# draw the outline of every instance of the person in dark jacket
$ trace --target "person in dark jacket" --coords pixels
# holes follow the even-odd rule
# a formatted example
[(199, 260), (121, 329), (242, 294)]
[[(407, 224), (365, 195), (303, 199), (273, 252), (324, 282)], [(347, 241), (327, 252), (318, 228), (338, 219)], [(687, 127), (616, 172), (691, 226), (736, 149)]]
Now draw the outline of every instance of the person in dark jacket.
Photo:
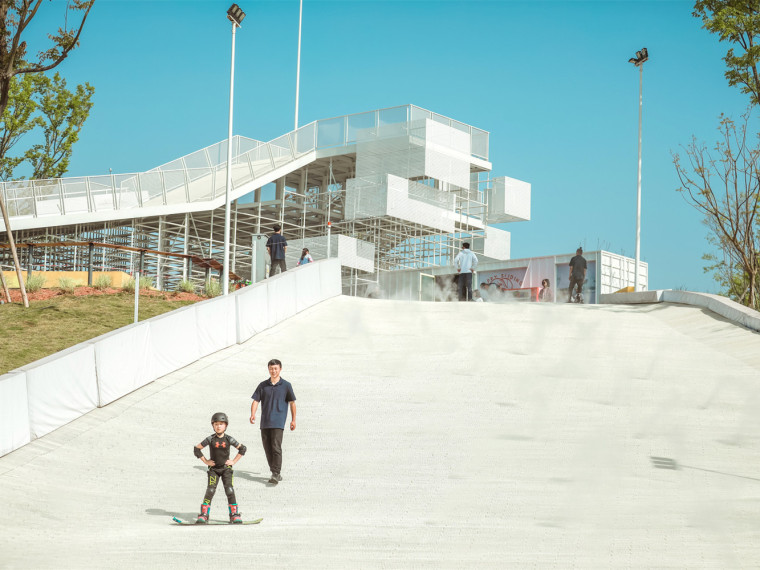
[(572, 302), (574, 294), (573, 291), (577, 286), (577, 291), (578, 299), (582, 299), (582, 291), (586, 276), (587, 266), (586, 260), (582, 255), (583, 251), (581, 247), (579, 247), (576, 252), (576, 256), (572, 258), (569, 264), (569, 281), (570, 281), (568, 302)]
[(276, 359), (271, 359), (268, 363), (269, 378), (258, 385), (252, 396), (250, 424), (254, 424), (259, 403), (262, 409), (260, 427), (262, 442), (271, 473), (269, 483), (277, 485), (282, 479), (281, 475), (282, 457), (282, 440), (289, 406), (291, 414), (290, 431), (296, 430), (296, 398), (291, 384), (280, 376), (282, 368), (282, 362)]

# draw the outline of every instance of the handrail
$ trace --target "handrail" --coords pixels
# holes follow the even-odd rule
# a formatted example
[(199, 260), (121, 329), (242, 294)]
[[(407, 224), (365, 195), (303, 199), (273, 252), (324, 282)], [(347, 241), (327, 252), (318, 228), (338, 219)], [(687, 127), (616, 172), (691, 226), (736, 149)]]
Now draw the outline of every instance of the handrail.
[[(220, 190), (215, 187), (218, 172), (226, 170), (227, 140), (223, 140), (144, 172), (49, 179), (8, 181), (0, 183), (0, 187), (11, 218), (129, 210), (150, 206), (208, 201), (218, 196)], [(314, 121), (270, 141), (264, 142), (236, 135), (232, 142), (236, 150), (233, 159), (233, 169), (237, 169), (234, 185), (238, 187), (264, 176), (311, 152), (350, 145), (365, 140), (409, 134), (411, 124), (428, 119), (467, 133), (470, 139), (470, 155), (487, 161), (489, 133), (414, 105), (404, 105)]]

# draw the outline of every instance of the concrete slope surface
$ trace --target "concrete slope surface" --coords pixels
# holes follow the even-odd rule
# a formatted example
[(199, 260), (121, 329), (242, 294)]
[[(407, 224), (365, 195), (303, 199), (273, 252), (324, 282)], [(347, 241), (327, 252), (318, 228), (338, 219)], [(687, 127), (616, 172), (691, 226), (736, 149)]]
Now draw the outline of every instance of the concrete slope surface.
[[(0, 459), (0, 568), (193, 568), (206, 566), (264, 568), (745, 568), (760, 566), (760, 414), (760, 336), (701, 310), (679, 305), (617, 306), (451, 304), (411, 303), (338, 297), (310, 309), (247, 342), (207, 357)], [(247, 526), (182, 527), (171, 524), (172, 515), (190, 520), (197, 513), (206, 486), (205, 467), (193, 456), (192, 446), (211, 433), (210, 416), (220, 410), (230, 415), (229, 433), (250, 448), (235, 468), (235, 488), (244, 519), (264, 517), (262, 524)], [(284, 433), (283, 482), (271, 487), (258, 427), (248, 423), (252, 390), (267, 377), (266, 361), (275, 356), (284, 362), (283, 377), (292, 382), (298, 401), (297, 430)], [(227, 519), (224, 490), (219, 488), (212, 506), (212, 519)]]

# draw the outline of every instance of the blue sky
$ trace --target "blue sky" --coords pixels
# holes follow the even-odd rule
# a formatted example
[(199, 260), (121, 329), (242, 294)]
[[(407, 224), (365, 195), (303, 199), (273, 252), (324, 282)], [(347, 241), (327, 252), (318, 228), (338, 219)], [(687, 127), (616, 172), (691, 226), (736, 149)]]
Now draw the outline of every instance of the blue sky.
[[(411, 103), (490, 131), (492, 174), (517, 178), (532, 183), (532, 221), (504, 225), (512, 234), (512, 257), (528, 257), (572, 252), (580, 243), (588, 250), (600, 248), (634, 257), (639, 73), (627, 60), (645, 46), (651, 55), (644, 68), (644, 96), (641, 253), (650, 270), (650, 288), (677, 288), (717, 292), (711, 276), (703, 274), (702, 254), (710, 250), (701, 216), (676, 192), (678, 183), (671, 155), (694, 136), (710, 144), (716, 140), (719, 114), (740, 117), (748, 98), (726, 84), (722, 57), (727, 49), (691, 15), (693, 1), (509, 1), (436, 1), (304, 0), (300, 125), (322, 118)], [(82, 45), (57, 69), (72, 84), (87, 81), (95, 87), (94, 107), (75, 149), (69, 176), (142, 171), (226, 138), (231, 31), (225, 16), (231, 1), (97, 0), (82, 36)], [(237, 36), (234, 132), (267, 141), (293, 129), (299, 0), (238, 1), (247, 16)], [(44, 2), (32, 34), (61, 24), (65, 1)]]

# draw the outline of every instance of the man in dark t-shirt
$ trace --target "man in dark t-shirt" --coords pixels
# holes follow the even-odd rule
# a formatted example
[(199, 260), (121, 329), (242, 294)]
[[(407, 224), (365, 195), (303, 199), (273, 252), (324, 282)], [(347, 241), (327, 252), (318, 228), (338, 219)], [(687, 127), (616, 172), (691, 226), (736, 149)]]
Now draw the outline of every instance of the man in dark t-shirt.
[(271, 359), (268, 364), (270, 378), (260, 383), (253, 394), (252, 399), (250, 423), (255, 423), (257, 409), (260, 403), (262, 412), (260, 421), (262, 442), (271, 472), (269, 483), (276, 484), (282, 481), (281, 473), (282, 457), (282, 440), (289, 406), (291, 414), (290, 431), (296, 430), (296, 398), (291, 384), (280, 377), (282, 363), (276, 359)]
[(282, 228), (279, 224), (273, 226), (274, 233), (268, 239), (266, 244), (267, 250), (270, 256), (270, 277), (275, 276), (277, 268), (281, 272), (286, 271), (285, 256), (287, 248), (287, 242), (281, 232)]
[(570, 271), (569, 276), (570, 285), (569, 288), (569, 297), (568, 302), (572, 302), (573, 296), (573, 290), (577, 285), (578, 295), (582, 295), (582, 290), (586, 275), (587, 263), (584, 257), (582, 256), (583, 250), (579, 247), (576, 251), (576, 255), (571, 260), (569, 264)]

